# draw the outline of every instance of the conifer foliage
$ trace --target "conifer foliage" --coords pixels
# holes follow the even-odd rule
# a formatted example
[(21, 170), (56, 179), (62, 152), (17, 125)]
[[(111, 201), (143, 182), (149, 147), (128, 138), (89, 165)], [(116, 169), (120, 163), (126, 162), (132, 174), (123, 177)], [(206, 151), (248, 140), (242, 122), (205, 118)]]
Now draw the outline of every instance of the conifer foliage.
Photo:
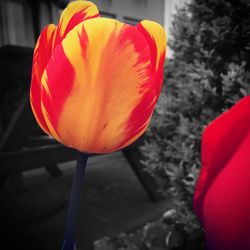
[(192, 202), (195, 185), (199, 173), (200, 163), (200, 146), (201, 136), (205, 126), (216, 117), (229, 108), (244, 96), (250, 94), (250, 2), (246, 0), (192, 0), (182, 8), (178, 9), (173, 21), (173, 26), (171, 34), (170, 46), (173, 51), (173, 58), (167, 61), (165, 79), (165, 88), (160, 98), (148, 135), (147, 140), (142, 149), (145, 158), (143, 162), (147, 169), (156, 179), (163, 194), (171, 194), (179, 214), (178, 223), (182, 224), (186, 233), (201, 232), (199, 224), (193, 212)]

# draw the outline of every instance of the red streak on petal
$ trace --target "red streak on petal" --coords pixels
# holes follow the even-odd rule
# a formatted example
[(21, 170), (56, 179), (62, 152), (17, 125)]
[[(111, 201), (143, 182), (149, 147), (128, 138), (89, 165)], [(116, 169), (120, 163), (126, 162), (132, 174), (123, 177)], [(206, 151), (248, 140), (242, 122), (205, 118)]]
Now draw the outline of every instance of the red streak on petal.
[(44, 71), (51, 56), (52, 52), (52, 42), (55, 30), (53, 30), (51, 34), (48, 34), (49, 25), (42, 32), (39, 39), (38, 43), (38, 47), (35, 49), (33, 57), (32, 76), (30, 92), (32, 108), (35, 113), (36, 117), (39, 121), (40, 125), (42, 126), (46, 133), (50, 132), (49, 131), (49, 130), (43, 116), (41, 109), (41, 78)]
[(159, 97), (163, 81), (164, 75), (164, 68), (165, 56), (165, 52), (163, 52), (163, 53), (160, 57), (158, 69), (156, 73), (155, 80), (157, 84), (156, 85), (156, 92), (157, 98)]
[(80, 35), (79, 33), (78, 36), (81, 46), (82, 50), (81, 48), (81, 55), (84, 61), (88, 61), (87, 56), (87, 48), (89, 41), (87, 33), (83, 25), (82, 28)]
[(157, 99), (159, 96), (163, 81), (164, 71), (165, 53), (166, 51), (164, 50), (160, 56), (160, 58), (157, 66), (157, 52), (158, 54), (156, 43), (154, 39), (150, 34), (143, 26), (141, 23), (138, 23), (136, 27), (143, 35), (147, 42), (150, 48), (151, 56), (151, 61), (153, 70), (155, 73), (155, 84)]
[[(152, 114), (155, 104), (156, 100), (155, 83), (151, 65), (150, 62), (145, 68), (145, 74), (147, 78), (141, 84), (141, 86), (138, 86), (138, 90), (142, 95), (141, 99), (137, 106), (135, 106), (131, 113), (130, 117), (127, 123), (127, 135), (125, 140), (121, 142), (119, 147), (123, 147), (125, 145), (133, 138), (141, 132), (145, 130), (148, 124), (147, 120), (148, 121)], [(127, 40), (130, 39), (134, 46), (135, 50), (139, 55), (138, 59), (137, 64), (144, 64), (149, 61), (150, 56), (150, 52), (148, 48), (148, 45), (143, 37), (140, 32), (135, 32), (136, 28), (128, 25), (121, 35), (121, 44), (126, 43)]]
[(42, 88), (42, 101), (44, 105), (49, 116), (49, 119), (52, 125), (56, 132), (60, 135), (59, 131), (57, 129), (61, 114), (63, 112), (63, 108), (66, 100), (69, 95), (70, 95), (74, 82), (75, 75), (74, 68), (70, 63), (64, 52), (64, 51), (61, 43), (57, 47), (53, 54), (53, 55), (46, 69), (47, 75), (48, 76), (47, 83), (49, 89), (50, 95), (47, 94), (44, 88)]
[(150, 48), (151, 54), (151, 58), (152, 68), (155, 69), (156, 69), (157, 52), (157, 50), (156, 43), (155, 43), (150, 35), (146, 29), (145, 31), (145, 29), (141, 23), (138, 23), (136, 27), (143, 35), (144, 37), (147, 41)]
[(60, 43), (65, 37), (68, 33), (70, 31), (76, 26), (82, 22), (89, 19), (98, 17), (101, 15), (97, 14), (93, 16), (86, 17), (86, 16), (88, 13), (83, 11), (90, 7), (88, 5), (86, 8), (79, 11), (74, 14), (67, 25), (67, 26), (63, 34), (63, 36), (62, 37), (60, 33), (61, 29), (61, 25), (58, 26), (57, 31), (55, 43), (56, 45)]

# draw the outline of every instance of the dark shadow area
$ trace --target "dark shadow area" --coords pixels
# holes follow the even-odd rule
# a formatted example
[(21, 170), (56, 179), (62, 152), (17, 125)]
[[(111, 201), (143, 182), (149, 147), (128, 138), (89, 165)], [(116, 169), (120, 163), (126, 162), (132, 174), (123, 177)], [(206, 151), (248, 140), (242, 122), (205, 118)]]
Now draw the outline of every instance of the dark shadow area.
[[(110, 155), (93, 157), (89, 159), (88, 167), (81, 198), (80, 211), (77, 226), (77, 232), (76, 239), (78, 249), (92, 249), (92, 242), (106, 235), (114, 237), (120, 233), (133, 231), (149, 221), (156, 219), (170, 206), (169, 202), (164, 201), (155, 203), (151, 202), (147, 194), (126, 160), (120, 152)], [(19, 248), (42, 250), (49, 250), (60, 249), (62, 243), (64, 231), (68, 199), (72, 181), (75, 164), (75, 161), (59, 165), (64, 175), (53, 179), (44, 169), (34, 171), (24, 172), (23, 179), (23, 188), (18, 192), (14, 192), (12, 187), (8, 187), (8, 182), (1, 194), (1, 218), (2, 242), (9, 245), (7, 249), (21, 249)]]

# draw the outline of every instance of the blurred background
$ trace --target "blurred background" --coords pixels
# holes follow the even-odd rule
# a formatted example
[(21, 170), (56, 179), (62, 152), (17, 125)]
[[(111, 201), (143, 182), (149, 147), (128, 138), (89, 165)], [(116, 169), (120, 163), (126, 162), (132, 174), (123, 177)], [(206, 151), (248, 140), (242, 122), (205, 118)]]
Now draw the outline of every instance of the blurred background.
[[(183, 249), (204, 250), (204, 233), (193, 211), (192, 204), (193, 195), (200, 168), (200, 143), (203, 130), (207, 124), (242, 98), (250, 93), (250, 4), (248, 0), (185, 0), (94, 0), (102, 16), (115, 19), (133, 25), (144, 19), (154, 20), (164, 26), (168, 35), (168, 47), (163, 88), (149, 129), (138, 142), (119, 152), (103, 156), (92, 156), (89, 161), (82, 192), (80, 208), (77, 225), (76, 245), (77, 249), (112, 250), (144, 250)], [(68, 4), (68, 0), (0, 0), (0, 164), (0, 241), (4, 249), (24, 249), (49, 250), (60, 249), (63, 240), (68, 200), (75, 166), (76, 152), (57, 143), (41, 131), (34, 120), (29, 103), (29, 92), (32, 58), (35, 43), (42, 29), (49, 23), (57, 23), (62, 11)]]

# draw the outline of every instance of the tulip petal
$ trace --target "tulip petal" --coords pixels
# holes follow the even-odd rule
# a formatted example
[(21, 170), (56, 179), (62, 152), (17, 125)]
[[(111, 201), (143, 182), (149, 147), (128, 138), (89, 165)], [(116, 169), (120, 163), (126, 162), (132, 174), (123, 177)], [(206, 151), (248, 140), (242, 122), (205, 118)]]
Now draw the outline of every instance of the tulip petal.
[[(117, 150), (138, 138), (141, 133), (145, 130), (153, 111), (156, 99), (155, 82), (150, 60), (150, 51), (146, 40), (136, 28), (111, 19), (103, 18), (88, 19), (71, 30), (61, 44), (57, 46), (46, 69), (46, 74), (42, 80), (42, 102), (45, 119), (53, 134), (66, 145), (77, 149), (83, 152), (96, 153), (105, 153)], [(135, 108), (139, 106), (139, 112), (131, 121)], [(134, 135), (130, 134), (133, 129)]]
[(250, 98), (249, 96), (242, 99), (239, 103), (212, 122), (205, 130), (203, 134), (202, 141), (202, 167), (199, 179), (196, 187), (194, 203), (196, 211), (200, 219), (202, 220), (202, 208), (203, 200), (210, 186), (213, 182), (216, 177), (223, 169), (232, 156), (237, 150), (240, 144), (246, 135), (249, 130), (250, 120)]
[(56, 39), (55, 44), (56, 44), (60, 43), (63, 38), (67, 35), (67, 33), (80, 23), (88, 19), (97, 17), (99, 16), (99, 12), (96, 6), (96, 5), (89, 1), (75, 1), (68, 4), (68, 5), (62, 13), (59, 22), (57, 30)]
[(50, 134), (42, 113), (41, 108), (41, 79), (48, 62), (51, 56), (53, 47), (53, 38), (56, 27), (52, 24), (44, 28), (38, 40), (35, 48), (33, 57), (32, 76), (30, 92), (30, 96), (31, 106), (36, 119), (41, 128), (48, 134)]
[(250, 242), (249, 238), (250, 226), (250, 201), (249, 197), (250, 183), (250, 156), (249, 152), (250, 144), (250, 95), (244, 98), (231, 109), (219, 117), (208, 126), (203, 135), (202, 142), (202, 167), (199, 179), (196, 188), (194, 199), (194, 208), (206, 231), (208, 245), (210, 249), (216, 250), (231, 249), (250, 249)]
[(165, 31), (162, 26), (155, 22), (146, 20), (142, 20), (137, 26), (137, 29), (143, 34), (147, 41), (150, 47), (151, 53), (151, 58), (152, 66), (155, 72), (156, 76), (156, 87), (157, 97), (159, 96), (163, 80), (164, 73), (163, 75), (165, 57), (166, 51), (167, 42), (166, 35)]

